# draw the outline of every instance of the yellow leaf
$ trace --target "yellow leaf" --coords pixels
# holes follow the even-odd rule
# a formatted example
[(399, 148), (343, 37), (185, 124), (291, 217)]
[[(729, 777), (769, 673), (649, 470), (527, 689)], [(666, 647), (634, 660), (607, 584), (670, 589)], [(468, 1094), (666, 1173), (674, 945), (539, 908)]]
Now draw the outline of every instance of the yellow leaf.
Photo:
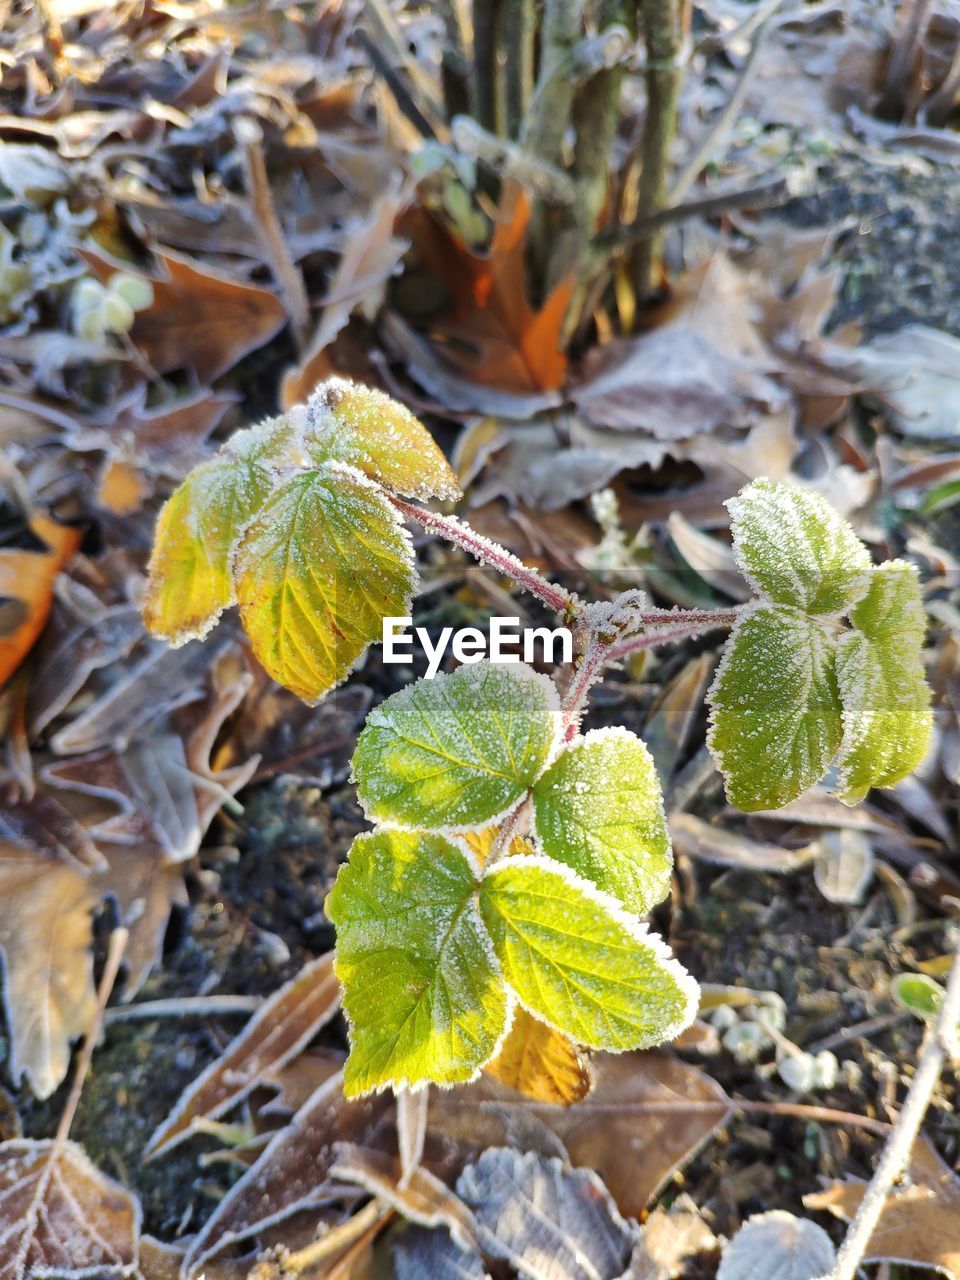
[(238, 535), (268, 494), (273, 474), (258, 458), (245, 458), (230, 450), (194, 469), (163, 506), (157, 524), (143, 612), (148, 631), (175, 644), (205, 635), (235, 598), (230, 573), (230, 557)]
[(590, 1091), (592, 1080), (589, 1068), (577, 1047), (568, 1037), (539, 1021), (524, 1009), (518, 1008), (509, 1034), (497, 1056), (484, 1070), (504, 1084), (536, 1100), (557, 1105), (568, 1106), (583, 1099)]
[(273, 678), (310, 702), (315, 702), (344, 677), (369, 644), (380, 637), (383, 617), (407, 615), (415, 581), (412, 547), (393, 510), (374, 485), (352, 470), (333, 465), (292, 475), (272, 493), (244, 533), (234, 561), (234, 583), (242, 621), (258, 659)]
[[(477, 857), (481, 866), (485, 865), (500, 829), (498, 825), (492, 825), (480, 830), (464, 832), (462, 837)], [(522, 854), (530, 855), (536, 853), (533, 847), (524, 837), (516, 836), (511, 842), (509, 853), (513, 855)]]
[(314, 463), (339, 462), (352, 465), (370, 478), (399, 493), (424, 500), (431, 497), (455, 499), (462, 495), (454, 473), (428, 431), (408, 409), (382, 392), (337, 377), (322, 384), (309, 399), (305, 408), (304, 447)]

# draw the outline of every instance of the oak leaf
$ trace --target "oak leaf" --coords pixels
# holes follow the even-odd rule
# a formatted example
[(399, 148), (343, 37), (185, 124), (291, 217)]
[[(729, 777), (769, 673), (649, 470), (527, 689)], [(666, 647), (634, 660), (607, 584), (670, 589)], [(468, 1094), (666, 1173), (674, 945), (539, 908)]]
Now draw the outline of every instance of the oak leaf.
[(0, 684), (4, 683), (19, 666), (41, 634), (51, 609), (54, 583), (58, 573), (80, 544), (81, 532), (61, 525), (38, 513), (29, 522), (29, 531), (41, 544), (38, 549), (5, 548), (0, 551)]
[(561, 348), (561, 330), (572, 292), (572, 279), (565, 280), (555, 287), (538, 311), (531, 307), (524, 288), (526, 236), (531, 212), (528, 196), (519, 184), (507, 183), (503, 193), (488, 253), (478, 256), (450, 230), (419, 209), (401, 221), (401, 229), (412, 239), (426, 273), (445, 285), (452, 301), (449, 310), (431, 318), (431, 332), (444, 335), (443, 353), (450, 362), (473, 381), (506, 392), (526, 393), (555, 390), (565, 381), (568, 360)]

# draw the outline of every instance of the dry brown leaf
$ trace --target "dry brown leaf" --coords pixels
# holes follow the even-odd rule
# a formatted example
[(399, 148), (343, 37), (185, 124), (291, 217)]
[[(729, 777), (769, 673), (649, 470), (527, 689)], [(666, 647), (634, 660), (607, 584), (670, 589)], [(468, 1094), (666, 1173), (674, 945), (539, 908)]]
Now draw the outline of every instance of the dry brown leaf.
[(536, 1100), (566, 1106), (581, 1101), (589, 1092), (592, 1082), (588, 1064), (574, 1043), (560, 1032), (539, 1021), (522, 1008), (516, 1012), (510, 1032), (498, 1055), (484, 1070), (505, 1085)]
[(219, 1203), (211, 1217), (191, 1243), (184, 1265), (184, 1276), (191, 1278), (202, 1272), (209, 1259), (234, 1242), (250, 1239), (266, 1227), (282, 1221), (301, 1210), (321, 1204), (331, 1196), (331, 1171), (337, 1157), (336, 1144), (346, 1142), (372, 1147), (377, 1132), (392, 1127), (393, 1101), (386, 1095), (374, 1095), (350, 1103), (343, 1096), (342, 1072), (337, 1072), (318, 1088), (284, 1129), (278, 1132), (255, 1163)]
[(14, 1140), (0, 1144), (0, 1280), (29, 1280), (38, 1275), (94, 1275), (106, 1277), (128, 1275), (137, 1264), (140, 1211), (137, 1203), (128, 1191), (96, 1169), (79, 1146), (71, 1142)]
[[(894, 1190), (887, 1198), (879, 1221), (867, 1245), (863, 1260), (867, 1262), (888, 1261), (910, 1265), (931, 1267), (956, 1280), (960, 1280), (960, 1181), (938, 1154), (926, 1137), (922, 1136), (914, 1143), (909, 1166), (911, 1184)], [(846, 1221), (852, 1220), (869, 1184), (860, 1178), (830, 1183), (823, 1191), (805, 1196), (803, 1202), (808, 1209), (825, 1210)]]
[[(243, 356), (267, 342), (278, 333), (288, 319), (283, 305), (270, 290), (238, 280), (220, 272), (199, 266), (186, 257), (158, 250), (155, 255), (158, 274), (143, 277), (152, 286), (154, 298), (150, 307), (139, 312), (130, 335), (158, 373), (190, 366), (205, 385), (233, 367)], [(103, 283), (119, 272), (138, 274), (129, 264), (84, 247), (80, 252), (95, 276)]]
[(240, 1102), (262, 1081), (266, 1073), (279, 1071), (303, 1049), (316, 1032), (333, 1016), (339, 1007), (340, 989), (332, 964), (332, 954), (328, 953), (311, 962), (267, 1000), (219, 1058), (190, 1084), (171, 1113), (151, 1137), (145, 1150), (146, 1157), (154, 1157), (169, 1150), (190, 1135), (197, 1118), (215, 1119)]
[(578, 1105), (567, 1108), (532, 1102), (485, 1078), (461, 1090), (432, 1090), (425, 1164), (448, 1181), (465, 1161), (489, 1147), (512, 1143), (566, 1156), (572, 1164), (596, 1170), (626, 1217), (640, 1217), (648, 1202), (679, 1167), (683, 1166), (731, 1116), (735, 1105), (717, 1083), (701, 1071), (667, 1055), (653, 1052), (597, 1056), (592, 1063), (596, 1082), (590, 1094)]
[(772, 843), (761, 843), (687, 813), (675, 812), (670, 817), (670, 829), (675, 850), (688, 856), (719, 865), (736, 867), (757, 871), (784, 872), (798, 869), (813, 860), (815, 852), (812, 846), (794, 851)]
[(560, 347), (560, 333), (571, 295), (572, 281), (559, 283), (538, 311), (531, 309), (525, 290), (525, 246), (530, 214), (530, 201), (519, 183), (506, 183), (488, 253), (478, 256), (451, 231), (419, 208), (401, 222), (401, 230), (412, 239), (426, 274), (445, 285), (452, 301), (450, 309), (430, 318), (431, 330), (443, 338), (442, 351), (447, 360), (471, 380), (504, 392), (525, 394), (556, 390), (565, 380), (567, 361)]
[(63, 526), (38, 513), (29, 522), (29, 529), (43, 549), (34, 550), (11, 548), (0, 549), (0, 685), (8, 679), (30, 651), (40, 635), (50, 613), (55, 577), (79, 545), (82, 534), (77, 530)]
[(10, 1041), (9, 1072), (15, 1083), (26, 1073), (37, 1096), (46, 1099), (64, 1079), (69, 1062), (71, 1040), (86, 1031), (95, 1006), (91, 947), (92, 935), (91, 912), (97, 901), (89, 878), (92, 867), (103, 863), (78, 826), (52, 802), (42, 799), (20, 804), (8, 793), (0, 820), (0, 946), (4, 959), (5, 994)]

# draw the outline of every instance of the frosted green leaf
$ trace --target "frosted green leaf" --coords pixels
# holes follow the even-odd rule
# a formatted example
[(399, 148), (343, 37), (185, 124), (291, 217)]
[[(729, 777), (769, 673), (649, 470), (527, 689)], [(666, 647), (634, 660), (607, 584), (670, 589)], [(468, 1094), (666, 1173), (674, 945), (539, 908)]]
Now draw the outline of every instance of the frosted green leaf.
[(477, 872), (464, 850), (440, 834), (386, 830), (358, 836), (326, 902), (326, 912), (337, 928), (336, 971), (342, 983), (344, 1008), (350, 1023), (351, 1052), (345, 1070), (345, 1092), (349, 1097), (388, 1086), (407, 1087), (428, 1081), (447, 1085), (472, 1079), (495, 1054), (509, 1023), (509, 1002), (501, 974), (476, 906)]
[(789, 607), (757, 605), (742, 614), (725, 647), (723, 657), (707, 697), (711, 709), (708, 745), (724, 778), (728, 801), (747, 812), (783, 807), (821, 778), (841, 743), (841, 712), (836, 680), (834, 642), (816, 621)]
[(383, 393), (336, 377), (320, 385), (310, 398), (303, 412), (303, 449), (314, 463), (338, 461), (352, 465), (371, 478), (400, 493), (421, 499), (433, 497), (456, 499), (462, 495), (454, 473), (428, 431), (404, 406)]
[(275, 490), (247, 528), (236, 554), (233, 576), (243, 624), (258, 659), (273, 678), (308, 701), (316, 701), (345, 676), (367, 646), (381, 635), (383, 617), (406, 615), (415, 581), (412, 547), (393, 510), (377, 487), (351, 468), (330, 465), (316, 470), (295, 473)]
[(480, 662), (408, 686), (371, 711), (352, 762), (360, 800), (369, 818), (424, 828), (455, 830), (486, 824), (506, 812), (533, 783), (545, 767), (558, 733), (558, 702), (553, 682), (525, 666)]
[(919, 583), (911, 565), (895, 560), (874, 568), (868, 593), (850, 615), (858, 629), (842, 637), (838, 650), (837, 673), (843, 709), (843, 737), (840, 750), (838, 796), (847, 803), (858, 803), (871, 787), (892, 786), (920, 765), (928, 752), (932, 728), (931, 700), (921, 657), (926, 625)]
[(546, 854), (568, 865), (599, 888), (611, 894), (630, 912), (643, 915), (668, 894), (673, 857), (666, 828), (661, 791), (653, 761), (642, 740), (623, 728), (593, 730), (566, 749), (534, 786), (534, 830)]
[(731, 518), (734, 552), (741, 571), (757, 592), (775, 602), (793, 606), (813, 614), (844, 613), (866, 592), (870, 567), (869, 553), (852, 528), (819, 495), (809, 490), (773, 482), (761, 476), (727, 503)]
[(485, 875), (480, 886), (480, 907), (506, 980), (524, 1006), (538, 1018), (585, 1045), (616, 1052), (649, 1047), (671, 1039), (693, 1019), (699, 994), (695, 982), (670, 954), (663, 942), (622, 910), (615, 901), (565, 867), (538, 855), (504, 858)]
[(229, 561), (237, 538), (269, 493), (274, 478), (269, 467), (257, 459), (226, 452), (193, 470), (165, 504), (158, 518), (143, 610), (146, 627), (153, 634), (177, 644), (205, 634), (215, 624), (223, 610), (235, 601)]

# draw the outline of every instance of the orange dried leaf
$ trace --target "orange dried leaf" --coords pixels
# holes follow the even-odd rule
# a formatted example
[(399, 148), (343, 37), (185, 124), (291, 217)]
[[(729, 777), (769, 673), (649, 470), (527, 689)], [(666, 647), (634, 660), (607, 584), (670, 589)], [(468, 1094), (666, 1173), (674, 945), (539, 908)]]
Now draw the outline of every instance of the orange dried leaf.
[(82, 535), (78, 530), (63, 526), (43, 515), (34, 515), (29, 524), (30, 531), (46, 546), (47, 550), (5, 549), (0, 552), (0, 684), (8, 679), (30, 651), (44, 628), (51, 608), (54, 582), (58, 573), (79, 545)]
[(419, 210), (404, 221), (404, 230), (414, 243), (426, 272), (444, 284), (453, 300), (449, 311), (433, 318), (433, 328), (454, 341), (443, 345), (445, 357), (472, 381), (514, 393), (553, 391), (562, 385), (567, 371), (567, 358), (561, 347), (561, 330), (572, 293), (572, 278), (560, 282), (535, 312), (525, 292), (525, 252), (531, 205), (523, 188), (513, 182), (505, 187), (488, 254), (476, 255), (453, 232)]
[(486, 1072), (507, 1086), (539, 1101), (564, 1106), (581, 1101), (589, 1092), (592, 1082), (588, 1066), (575, 1044), (566, 1036), (536, 1019), (524, 1009), (518, 1009), (508, 1036), (496, 1058), (486, 1066)]

